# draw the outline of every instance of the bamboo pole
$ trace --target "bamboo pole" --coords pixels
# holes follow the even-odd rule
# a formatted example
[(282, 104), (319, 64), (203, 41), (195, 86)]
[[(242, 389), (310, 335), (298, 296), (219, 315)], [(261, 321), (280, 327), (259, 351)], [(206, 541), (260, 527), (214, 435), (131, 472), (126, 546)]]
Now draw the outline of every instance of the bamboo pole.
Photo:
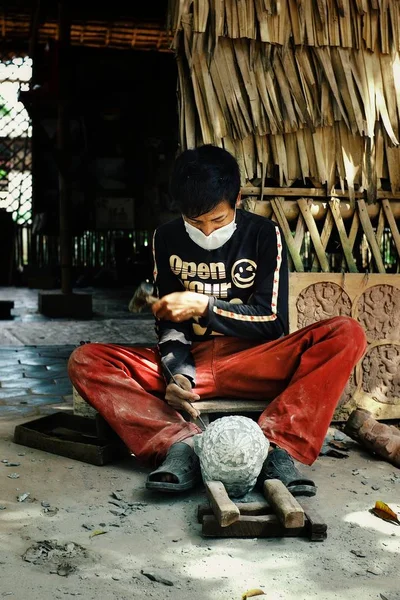
[[(328, 200), (314, 200), (309, 203), (309, 209), (313, 217), (317, 221), (323, 221), (326, 217), (331, 203), (337, 202), (341, 218), (345, 221), (352, 219), (356, 209), (350, 205), (350, 202), (333, 198)], [(242, 193), (242, 205), (248, 210), (269, 218), (271, 218), (273, 211), (271, 200), (261, 200), (246, 199)], [(300, 211), (297, 200), (285, 200), (282, 204), (282, 209), (288, 222), (295, 221), (298, 217)], [(367, 213), (370, 219), (377, 219), (382, 201), (366, 206)], [(390, 210), (394, 219), (400, 219), (400, 202), (389, 202), (390, 206)]]
[[(302, 197), (309, 197), (332, 198), (346, 199), (350, 197), (349, 191), (345, 192), (337, 190), (334, 192), (329, 193), (323, 188), (306, 188), (284, 187), (257, 187), (249, 185), (241, 187), (241, 192), (243, 196), (261, 196)], [(400, 193), (394, 193), (382, 190), (378, 190), (376, 196), (377, 200), (383, 199), (392, 200), (400, 200)], [(361, 198), (365, 198), (365, 192), (354, 192), (354, 196), (356, 199)]]
[(362, 198), (357, 201), (359, 218), (369, 245), (377, 267), (379, 273), (386, 273), (385, 267), (383, 263), (379, 248), (372, 226), (367, 210), (365, 202)]

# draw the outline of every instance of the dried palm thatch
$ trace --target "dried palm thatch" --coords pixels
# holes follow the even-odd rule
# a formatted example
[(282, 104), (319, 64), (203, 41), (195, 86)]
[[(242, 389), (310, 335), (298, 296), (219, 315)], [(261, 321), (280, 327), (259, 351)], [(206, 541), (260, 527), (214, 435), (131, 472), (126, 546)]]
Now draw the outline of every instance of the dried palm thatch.
[(181, 142), (183, 148), (209, 142), (224, 147), (236, 155), (242, 169), (244, 182), (272, 178), (281, 186), (291, 186), (296, 181), (309, 179), (316, 185), (325, 185), (327, 195), (333, 194), (335, 189), (345, 190), (354, 202), (355, 191), (366, 191), (369, 201), (375, 201), (383, 180), (389, 180), (392, 192), (400, 193), (400, 0), (170, 0), (170, 26), (173, 48), (178, 58)]

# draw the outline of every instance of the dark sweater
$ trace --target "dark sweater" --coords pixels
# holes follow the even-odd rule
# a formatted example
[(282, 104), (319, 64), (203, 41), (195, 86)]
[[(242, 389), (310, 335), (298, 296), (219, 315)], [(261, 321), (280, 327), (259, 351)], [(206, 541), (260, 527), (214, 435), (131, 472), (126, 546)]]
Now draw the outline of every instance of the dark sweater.
[(192, 241), (186, 231), (181, 217), (159, 227), (155, 232), (153, 243), (155, 284), (160, 298), (172, 292), (188, 290), (209, 296), (208, 310), (204, 317), (179, 323), (163, 320), (157, 321), (156, 328), (162, 362), (167, 365), (172, 373), (186, 375), (195, 385), (195, 368), (190, 348), (193, 341), (203, 341), (219, 335), (250, 339), (258, 343), (264, 340), (274, 340), (288, 333), (288, 273), (286, 249), (282, 233), (275, 223), (263, 217), (239, 209), (236, 214), (237, 228), (232, 237), (221, 247), (213, 251), (204, 250)]

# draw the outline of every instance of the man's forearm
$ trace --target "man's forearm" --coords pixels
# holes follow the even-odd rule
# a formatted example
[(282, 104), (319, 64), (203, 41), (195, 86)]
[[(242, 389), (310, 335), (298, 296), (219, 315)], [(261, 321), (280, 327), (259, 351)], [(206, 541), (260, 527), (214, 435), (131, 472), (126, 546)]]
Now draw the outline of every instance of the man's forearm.
[(189, 379), (194, 387), (195, 383), (195, 366), (192, 354), (191, 353), (191, 345), (179, 342), (180, 341), (166, 341), (162, 343), (159, 343), (158, 347), (161, 359), (161, 364), (166, 381), (169, 383), (171, 375), (183, 375)]
[(288, 312), (287, 304), (284, 300), (275, 309), (269, 306), (253, 304), (233, 304), (213, 297), (209, 299), (208, 308), (204, 317), (200, 320), (200, 324), (205, 327), (209, 327), (213, 330), (224, 335), (256, 340), (265, 339), (270, 340), (277, 339), (288, 332), (287, 316)]

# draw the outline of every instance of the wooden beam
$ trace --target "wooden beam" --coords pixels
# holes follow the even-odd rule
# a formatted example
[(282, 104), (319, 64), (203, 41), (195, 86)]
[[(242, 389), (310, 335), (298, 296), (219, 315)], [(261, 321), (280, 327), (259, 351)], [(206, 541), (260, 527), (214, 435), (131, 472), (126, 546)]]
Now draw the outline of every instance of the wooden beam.
[[(349, 192), (342, 192), (338, 190), (333, 193), (328, 194), (326, 190), (322, 188), (295, 188), (273, 187), (263, 187), (262, 192), (263, 196), (268, 197), (274, 196), (281, 197), (309, 197), (330, 198), (349, 199)], [(261, 196), (261, 187), (245, 186), (241, 188), (241, 196)], [(395, 193), (379, 190), (376, 195), (377, 200), (381, 199), (396, 200), (400, 200), (400, 193)], [(365, 192), (354, 192), (354, 198), (365, 198)]]
[[(273, 196), (284, 197), (291, 197), (295, 196), (302, 197), (327, 197), (326, 191), (324, 189), (310, 188), (292, 188), (270, 187), (264, 187), (262, 191), (263, 195), (269, 197)], [(254, 196), (261, 196), (261, 187), (244, 186), (241, 190), (243, 196), (249, 195)]]
[[(235, 504), (239, 510), (241, 516), (258, 516), (272, 513), (272, 509), (270, 505), (267, 501), (263, 500), (261, 501), (257, 501), (245, 503), (243, 502), (236, 502)], [(204, 515), (212, 515), (213, 513), (212, 507), (208, 504), (202, 504), (198, 506), (197, 517), (198, 523), (202, 523)]]
[(217, 518), (213, 515), (204, 515), (203, 520), (202, 533), (204, 537), (218, 537), (247, 538), (296, 537), (305, 537), (309, 535), (305, 527), (297, 528), (285, 528), (279, 521), (275, 515), (243, 516), (229, 527), (221, 528), (218, 523)]
[(263, 490), (266, 499), (273, 509), (279, 520), (285, 528), (300, 528), (304, 526), (305, 518), (304, 511), (301, 506), (282, 482), (276, 479), (272, 479), (264, 481)]
[[(312, 202), (309, 202), (309, 207), (312, 215), (316, 221), (324, 220), (328, 212), (328, 200), (340, 200), (338, 204), (341, 216), (343, 220), (351, 219), (355, 213), (355, 208), (350, 205), (349, 199), (339, 199), (334, 197), (323, 199), (312, 199)], [(272, 214), (272, 210), (271, 200), (257, 200), (252, 198), (244, 201), (244, 206), (251, 212), (270, 218)], [(282, 203), (283, 210), (286, 217), (289, 222), (297, 220), (300, 211), (297, 200), (291, 199), (285, 199)], [(369, 217), (373, 220), (379, 216), (380, 206), (380, 201), (375, 203), (366, 205)], [(400, 219), (400, 201), (389, 201), (392, 213), (395, 219)]]
[(365, 202), (362, 198), (357, 201), (360, 221), (369, 245), (377, 267), (379, 273), (386, 273), (379, 247), (372, 227)]
[(205, 485), (206, 492), (210, 502), (213, 512), (218, 522), (221, 527), (226, 527), (238, 521), (240, 517), (240, 512), (238, 508), (229, 497), (223, 484), (221, 481), (207, 481)]
[(379, 247), (381, 247), (383, 234), (385, 226), (385, 215), (383, 206), (381, 204), (380, 212), (379, 210), (378, 224), (376, 230), (376, 236), (377, 242)]
[(263, 400), (245, 400), (234, 398), (233, 399), (225, 398), (220, 399), (216, 398), (210, 400), (201, 400), (196, 403), (196, 408), (203, 414), (229, 413), (252, 412), (263, 412), (271, 401), (267, 399)]
[(358, 271), (352, 252), (352, 247), (349, 242), (343, 220), (340, 213), (340, 209), (336, 200), (331, 200), (329, 204), (339, 235), (341, 242), (344, 255), (350, 272), (356, 273)]
[[(326, 217), (323, 228), (321, 234), (321, 243), (325, 251), (332, 232), (333, 231), (334, 221), (331, 211), (327, 211)], [(316, 273), (318, 270), (318, 260), (316, 256), (314, 256), (311, 271)]]
[(400, 236), (398, 228), (392, 212), (390, 204), (388, 200), (384, 199), (382, 202), (382, 206), (389, 224), (398, 255), (400, 256)]
[(349, 243), (352, 251), (354, 246), (356, 237), (359, 230), (360, 220), (357, 211), (354, 212), (354, 213), (352, 222), (349, 235)]
[(307, 200), (302, 198), (298, 200), (298, 203), (304, 219), (309, 230), (314, 247), (316, 253), (322, 270), (324, 272), (329, 272), (330, 270), (328, 261), (325, 252), (325, 250), (321, 242), (320, 236), (313, 217), (310, 211)]
[(276, 198), (271, 200), (276, 218), (284, 234), (286, 243), (294, 264), (296, 271), (300, 272), (304, 272), (304, 268), (299, 251), (297, 249), (292, 236), (291, 231), (282, 207), (281, 200)]

